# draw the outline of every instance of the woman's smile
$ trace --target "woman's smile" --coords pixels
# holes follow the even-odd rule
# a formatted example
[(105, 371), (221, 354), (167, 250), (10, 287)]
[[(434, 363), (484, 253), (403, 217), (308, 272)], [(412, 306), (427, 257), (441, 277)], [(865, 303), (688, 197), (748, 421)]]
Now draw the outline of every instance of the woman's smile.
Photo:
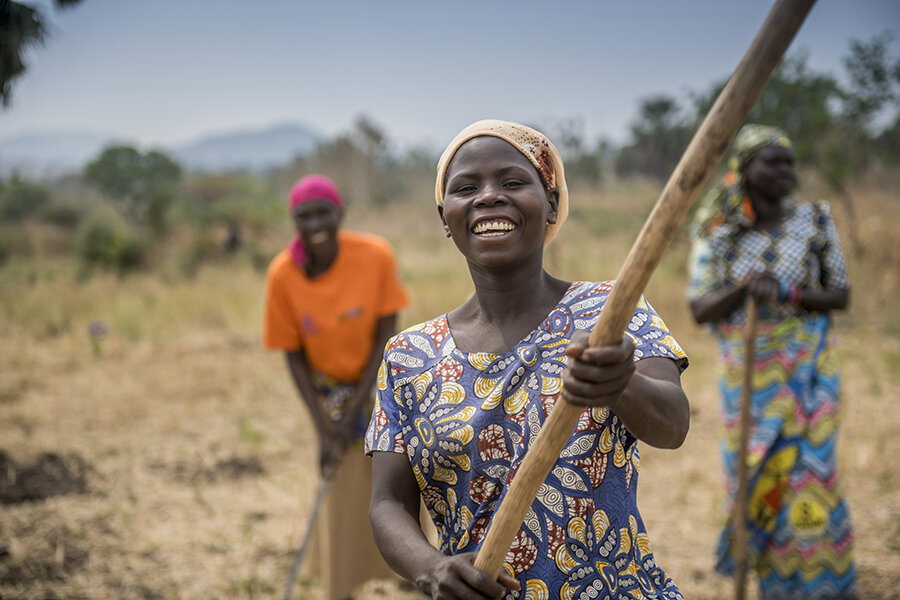
[(472, 228), (473, 233), (481, 237), (496, 237), (503, 236), (516, 229), (517, 225), (509, 220), (505, 219), (499, 219), (496, 218), (478, 221)]
[(309, 236), (308, 240), (310, 244), (314, 244), (316, 245), (324, 243), (330, 240), (332, 236), (330, 231), (320, 231), (313, 233)]

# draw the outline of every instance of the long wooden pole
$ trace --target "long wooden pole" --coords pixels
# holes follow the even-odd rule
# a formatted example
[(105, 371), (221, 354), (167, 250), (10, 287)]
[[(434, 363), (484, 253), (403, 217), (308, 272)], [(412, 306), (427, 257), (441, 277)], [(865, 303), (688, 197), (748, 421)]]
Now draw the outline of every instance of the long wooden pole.
[[(701, 189), (724, 154), (816, 0), (778, 0), (772, 9), (740, 63), (696, 133), (668, 181), (658, 201), (629, 253), (590, 337), (591, 346), (615, 344), (619, 342), (642, 292)], [(583, 409), (566, 402), (558, 402), (512, 480), (509, 491), (494, 517), (474, 565), (485, 574), (495, 578), (539, 488), (568, 441)]]
[(748, 536), (747, 517), (749, 477), (748, 464), (752, 393), (755, 356), (757, 312), (757, 304), (751, 296), (747, 305), (747, 319), (745, 337), (743, 382), (741, 398), (737, 466), (738, 483), (734, 503), (734, 530), (733, 545), (736, 564), (735, 579), (735, 600), (744, 600), (747, 575), (747, 556)]
[(319, 485), (308, 520), (307, 526), (300, 545), (295, 555), (285, 586), (283, 594), (283, 600), (290, 600), (293, 586), (299, 572), (299, 570), (309, 546), (312, 535), (317, 523), (319, 512), (323, 504), (330, 481), (331, 473), (329, 476), (322, 479)]

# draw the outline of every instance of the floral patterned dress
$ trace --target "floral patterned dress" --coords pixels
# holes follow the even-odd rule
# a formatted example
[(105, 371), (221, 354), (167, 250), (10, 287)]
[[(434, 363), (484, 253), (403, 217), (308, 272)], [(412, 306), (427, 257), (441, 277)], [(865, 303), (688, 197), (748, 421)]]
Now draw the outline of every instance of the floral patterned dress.
[[(524, 457), (559, 396), (567, 360), (565, 349), (576, 331), (593, 328), (613, 283), (575, 282), (541, 324), (507, 354), (467, 353), (456, 347), (445, 315), (405, 330), (389, 341), (379, 375), (375, 411), (366, 436), (366, 451), (405, 452), (440, 538), (440, 549), (447, 555), (478, 550), (490, 523)], [(636, 502), (639, 456), (636, 441), (613, 412), (605, 408), (593, 408), (583, 413), (569, 441), (535, 499), (503, 565), (521, 584), (521, 591), (508, 591), (506, 598), (616, 598), (682, 598), (675, 584), (656, 563)], [(687, 367), (685, 354), (651, 306), (641, 298), (626, 332), (635, 341), (635, 358), (668, 357)]]

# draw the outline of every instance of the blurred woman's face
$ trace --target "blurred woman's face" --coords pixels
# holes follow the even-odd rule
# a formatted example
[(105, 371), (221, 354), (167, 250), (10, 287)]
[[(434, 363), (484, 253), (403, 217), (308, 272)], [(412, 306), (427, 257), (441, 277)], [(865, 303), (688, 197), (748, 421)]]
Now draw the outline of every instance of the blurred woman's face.
[(485, 266), (508, 266), (526, 257), (541, 256), (547, 222), (557, 221), (558, 192), (546, 189), (537, 171), (527, 158), (509, 143), (496, 137), (482, 136), (468, 141), (461, 146), (448, 166), (445, 178), (444, 202), (439, 208), (446, 229), (461, 252), (473, 263)]
[(747, 164), (744, 169), (744, 176), (747, 183), (752, 189), (773, 200), (779, 200), (785, 197), (793, 190), (797, 183), (794, 153), (790, 149), (780, 146), (767, 146), (759, 151)]
[(327, 199), (318, 199), (303, 202), (297, 205), (292, 211), (292, 216), (297, 232), (308, 251), (315, 252), (316, 248), (336, 241), (337, 235), (341, 220), (342, 211)]

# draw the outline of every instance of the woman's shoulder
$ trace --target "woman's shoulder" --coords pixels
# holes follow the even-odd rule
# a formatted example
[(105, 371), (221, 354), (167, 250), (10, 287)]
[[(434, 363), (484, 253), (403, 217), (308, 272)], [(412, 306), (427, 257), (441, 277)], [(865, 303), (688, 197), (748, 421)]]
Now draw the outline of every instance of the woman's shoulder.
[(270, 279), (280, 279), (297, 270), (292, 261), (290, 251), (285, 248), (273, 257), (269, 264), (267, 271), (267, 277)]
[[(574, 282), (561, 303), (567, 307), (576, 316), (587, 314), (596, 315), (605, 303), (616, 282), (615, 280), (606, 280), (604, 281), (584, 281)], [(642, 312), (656, 313), (643, 293), (641, 294), (635, 307), (635, 313)]]
[(801, 229), (811, 227), (817, 231), (821, 231), (827, 228), (828, 223), (833, 220), (830, 205), (827, 201), (823, 200), (811, 201), (795, 200), (791, 202), (789, 215), (785, 218), (792, 224), (793, 229)]
[(435, 351), (444, 345), (451, 338), (448, 321), (445, 314), (432, 319), (410, 326), (391, 337), (386, 347), (386, 352), (388, 356), (392, 350), (401, 350), (406, 354), (414, 354), (426, 357), (435, 355)]
[(385, 360), (396, 383), (398, 378), (404, 380), (417, 375), (429, 369), (444, 358), (454, 348), (446, 315), (441, 315), (430, 320), (411, 326), (396, 334), (387, 342), (385, 349)]
[(582, 295), (587, 294), (608, 294), (612, 289), (615, 283), (615, 280), (602, 280), (600, 281), (576, 281), (571, 284), (570, 289), (570, 293)]
[(615, 284), (615, 280), (608, 280), (604, 281), (576, 281), (572, 283), (560, 303), (570, 308), (570, 309), (582, 306), (586, 301), (593, 302), (605, 302), (605, 300)]
[(812, 215), (816, 217), (829, 217), (831, 214), (831, 210), (830, 203), (826, 200), (821, 199), (813, 201), (795, 199), (791, 203), (795, 211), (805, 216), (808, 215)]
[(342, 229), (339, 232), (339, 241), (349, 249), (360, 252), (386, 254), (392, 254), (393, 252), (391, 245), (385, 238), (375, 234)]

